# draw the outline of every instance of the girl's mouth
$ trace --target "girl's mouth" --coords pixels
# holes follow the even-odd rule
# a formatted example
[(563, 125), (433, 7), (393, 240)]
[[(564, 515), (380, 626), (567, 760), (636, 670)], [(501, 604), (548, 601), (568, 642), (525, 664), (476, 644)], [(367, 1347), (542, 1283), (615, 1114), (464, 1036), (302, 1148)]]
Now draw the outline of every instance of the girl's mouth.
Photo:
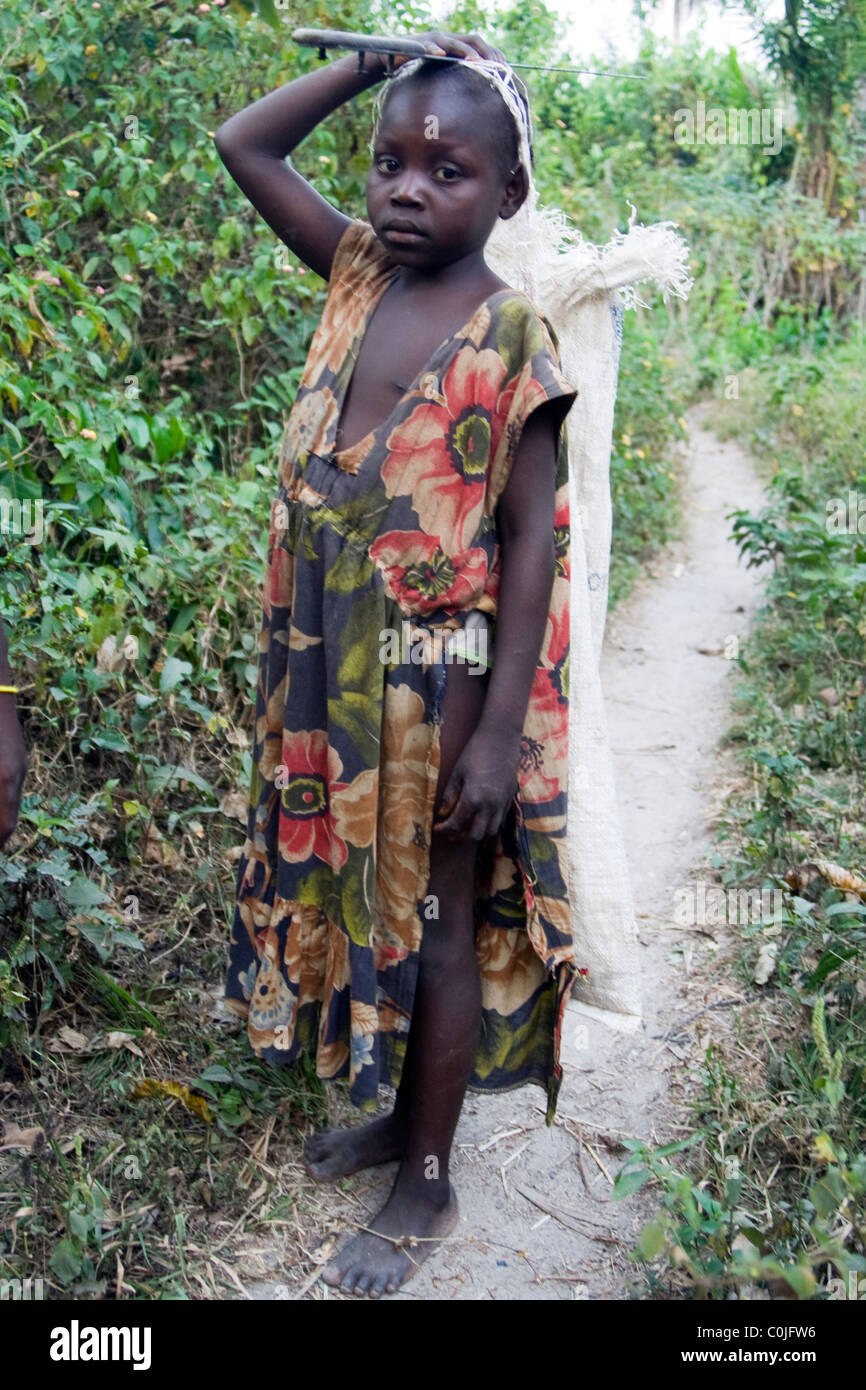
[(425, 234), (409, 224), (392, 224), (383, 228), (383, 234), (389, 239), (402, 244), (412, 244), (425, 238)]

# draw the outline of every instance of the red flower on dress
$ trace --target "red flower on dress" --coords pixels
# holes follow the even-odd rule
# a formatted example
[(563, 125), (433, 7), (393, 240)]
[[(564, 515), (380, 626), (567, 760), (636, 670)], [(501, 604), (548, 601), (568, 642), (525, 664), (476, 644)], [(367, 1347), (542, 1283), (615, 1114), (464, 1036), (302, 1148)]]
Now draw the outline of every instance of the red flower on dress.
[(345, 788), (338, 780), (342, 770), (342, 761), (323, 730), (293, 732), (284, 730), (282, 744), (282, 767), (276, 769), (281, 795), (281, 808), (279, 820), (279, 840), (281, 855), (291, 862), (303, 862), (314, 855), (339, 871), (347, 860), (347, 843), (338, 835), (330, 803), (331, 794)]
[(403, 611), (409, 614), (422, 614), (445, 608), (461, 609), (470, 605), (482, 592), (487, 576), (487, 554), (482, 548), (473, 548), (447, 556), (435, 537), (420, 532), (395, 530), (384, 533), (373, 542), (368, 553), (384, 575), (386, 583)]
[(273, 550), (267, 578), (265, 610), (270, 618), (274, 607), (290, 611), (293, 605), (294, 589), (295, 556), (278, 541)]
[(397, 946), (393, 944), (374, 939), (373, 945), (374, 957), (374, 965), (377, 972), (395, 966), (408, 958), (410, 948), (406, 945)]
[(568, 693), (568, 670), (567, 665), (570, 646), (570, 609), (568, 589), (562, 579), (554, 584), (546, 634), (548, 639), (541, 652), (540, 661), (551, 668), (554, 675), (554, 683), (563, 701), (567, 703)]
[(565, 751), (567, 757), (568, 725), (568, 702), (564, 701), (557, 683), (555, 670), (543, 670), (539, 668), (535, 674), (530, 698), (534, 709), (533, 733), (548, 747), (555, 758)]
[(567, 733), (568, 689), (570, 643), (570, 612), (567, 587), (561, 578), (554, 587), (545, 635), (531, 696), (539, 702), (538, 707), (543, 713), (547, 735), (559, 737)]
[(557, 604), (558, 593), (562, 593), (564, 580), (554, 585), (552, 606), (549, 614), (545, 640), (533, 681), (529, 705), (529, 714), (524, 732), (519, 777), (521, 788), (534, 801), (541, 803), (555, 799), (561, 791), (560, 780), (548, 774), (555, 766), (567, 764), (568, 752), (568, 674), (570, 617), (567, 596)]
[(566, 580), (570, 579), (569, 549), (570, 545), (570, 511), (567, 490), (564, 486), (562, 491), (566, 493), (564, 499), (556, 508), (554, 522), (554, 542), (556, 565), (556, 575), (562, 575)]
[(388, 456), (380, 472), (388, 497), (410, 495), (423, 532), (439, 537), (446, 552), (464, 551), (476, 532), (482, 515), (491, 449), (491, 433), (500, 387), (508, 368), (499, 353), (468, 344), (459, 350), (444, 376), (440, 395), (417, 406), (387, 437)]
[[(515, 376), (500, 396), (498, 408), (498, 430), (508, 429), (510, 433), (509, 451), (512, 455), (516, 450), (516, 444), (526, 422), (535, 409), (547, 402), (548, 396), (542, 384), (532, 376), (531, 363), (526, 363), (521, 372)], [(517, 394), (520, 398), (520, 415), (514, 419), (509, 419), (513, 408), (514, 399)]]

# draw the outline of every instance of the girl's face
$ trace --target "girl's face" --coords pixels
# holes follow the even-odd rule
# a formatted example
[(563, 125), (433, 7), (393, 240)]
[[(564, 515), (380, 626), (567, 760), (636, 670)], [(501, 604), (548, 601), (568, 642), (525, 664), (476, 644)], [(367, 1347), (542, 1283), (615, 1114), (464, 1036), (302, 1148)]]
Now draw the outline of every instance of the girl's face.
[(390, 95), (375, 139), (372, 168), (365, 184), (369, 222), (395, 263), (429, 271), (463, 258), (483, 248), (498, 216), (512, 216), (526, 196), (526, 181), (522, 170), (505, 182), (489, 127), (489, 107), (447, 84), (408, 81), (396, 86)]

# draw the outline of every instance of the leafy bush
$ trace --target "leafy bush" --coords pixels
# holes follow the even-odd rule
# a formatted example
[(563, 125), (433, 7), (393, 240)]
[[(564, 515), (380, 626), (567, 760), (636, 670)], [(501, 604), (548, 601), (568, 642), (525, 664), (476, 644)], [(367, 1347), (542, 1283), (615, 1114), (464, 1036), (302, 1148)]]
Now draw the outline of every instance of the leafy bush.
[[(221, 121), (289, 77), (282, 42), (286, 26), (332, 22), (313, 4), (148, 5), (145, 0), (57, 1), (47, 10), (13, 0), (1, 8), (0, 165), (1, 604), (32, 758), (14, 856), (0, 858), (0, 1041), (27, 1142), (4, 1157), (4, 1214), (31, 1207), (0, 1252), (77, 1296), (201, 1296), (217, 1207), (242, 1224), (249, 1205), (249, 1142), (289, 1146), (323, 1102), (310, 1070), (261, 1068), (212, 1011), (224, 961), (245, 792), (261, 586), (276, 452), (325, 290), (276, 240), (223, 171), (211, 135)], [(763, 150), (685, 150), (674, 141), (673, 112), (702, 96), (728, 106), (753, 90), (732, 59), (646, 47), (647, 83), (580, 82), (552, 73), (531, 74), (541, 199), (563, 205), (587, 235), (602, 242), (636, 204), (642, 222), (674, 216), (693, 248), (698, 280), (690, 305), (626, 317), (612, 459), (615, 599), (676, 522), (673, 455), (688, 394), (769, 358), (778, 372), (777, 348), (833, 341), (814, 296), (829, 257), (843, 287), (862, 247), (856, 226), (840, 229), (812, 204), (792, 205), (781, 184), (794, 159), (795, 132), (775, 161)], [(298, 168), (349, 214), (362, 215), (372, 93), (320, 126), (294, 156)], [(468, 4), (446, 24), (489, 32), (516, 60), (548, 62), (558, 42), (556, 18), (535, 2), (493, 13)], [(343, 28), (430, 28), (424, 5), (348, 2), (339, 13)], [(843, 632), (849, 598), (830, 545), (822, 580), (837, 606), (826, 648), (803, 654), (816, 673)], [(791, 247), (778, 313), (763, 254), (782, 231)], [(264, 1223), (293, 1205), (276, 1178), (257, 1209)], [(811, 767), (813, 733), (791, 721), (788, 747)], [(755, 543), (788, 545), (792, 521), (781, 511)], [(794, 782), (767, 807), (779, 827), (791, 811)], [(827, 727), (817, 734), (827, 768), (841, 737)], [(291, 74), (317, 65), (313, 51), (291, 51)], [(854, 407), (835, 411), (856, 437)], [(836, 1020), (828, 1018), (829, 1048), (837, 1048)], [(800, 388), (780, 375), (782, 393)]]
[(637, 1143), (617, 1185), (621, 1196), (655, 1178), (663, 1191), (663, 1208), (643, 1234), (637, 1253), (647, 1264), (651, 1286), (719, 1298), (761, 1287), (780, 1297), (785, 1284), (800, 1297), (835, 1297), (866, 1273), (862, 1212), (866, 1180), (866, 1014), (862, 977), (866, 948), (866, 685), (862, 650), (866, 629), (866, 519), (861, 523), (857, 499), (866, 497), (861, 441), (866, 431), (866, 404), (856, 387), (866, 366), (863, 344), (851, 342), (812, 356), (775, 361), (750, 374), (737, 413), (727, 416), (770, 463), (769, 504), (759, 515), (733, 512), (733, 534), (745, 559), (769, 567), (766, 602), (741, 656), (734, 743), (751, 775), (752, 794), (740, 790), (730, 799), (714, 863), (726, 887), (773, 882), (784, 897), (778, 920), (744, 928), (739, 968), (748, 1000), (724, 1057), (711, 1045), (699, 1070), (693, 1132), (681, 1144), (653, 1150)]

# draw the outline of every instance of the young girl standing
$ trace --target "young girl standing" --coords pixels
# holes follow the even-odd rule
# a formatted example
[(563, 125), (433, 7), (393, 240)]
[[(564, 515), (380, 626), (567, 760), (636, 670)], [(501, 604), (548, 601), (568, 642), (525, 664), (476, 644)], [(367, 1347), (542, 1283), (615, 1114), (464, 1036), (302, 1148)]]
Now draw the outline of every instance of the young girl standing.
[(346, 1292), (376, 1296), (396, 1290), (458, 1220), (448, 1156), (467, 1085), (497, 1091), (532, 1081), (545, 1086), (551, 1119), (560, 1080), (559, 1031), (575, 967), (565, 884), (568, 613), (568, 511), (564, 417), (577, 393), (560, 373), (555, 338), (535, 306), (489, 270), (483, 249), (497, 221), (514, 216), (529, 190), (514, 117), (476, 65), (505, 61), (478, 36), (423, 35), (426, 51), (454, 61), (421, 61), (388, 85), (366, 190), (369, 223), (341, 215), (284, 160), (327, 114), (386, 76), (382, 58), (345, 58), (297, 79), (228, 120), (215, 135), (218, 151), (233, 178), (280, 238), (329, 284), (327, 298), (283, 440), (269, 539), (248, 830), (239, 872), (227, 997), (246, 1020), (256, 1054), (281, 1063), (311, 1052), (321, 1077), (348, 1078), (350, 1098), (362, 1109), (376, 1109), (380, 1082), (397, 1089), (394, 1111), (359, 1128), (319, 1132), (306, 1145), (308, 1171), (322, 1181), (398, 1159), (394, 1188), (380, 1214), (336, 1256), (323, 1278)]

